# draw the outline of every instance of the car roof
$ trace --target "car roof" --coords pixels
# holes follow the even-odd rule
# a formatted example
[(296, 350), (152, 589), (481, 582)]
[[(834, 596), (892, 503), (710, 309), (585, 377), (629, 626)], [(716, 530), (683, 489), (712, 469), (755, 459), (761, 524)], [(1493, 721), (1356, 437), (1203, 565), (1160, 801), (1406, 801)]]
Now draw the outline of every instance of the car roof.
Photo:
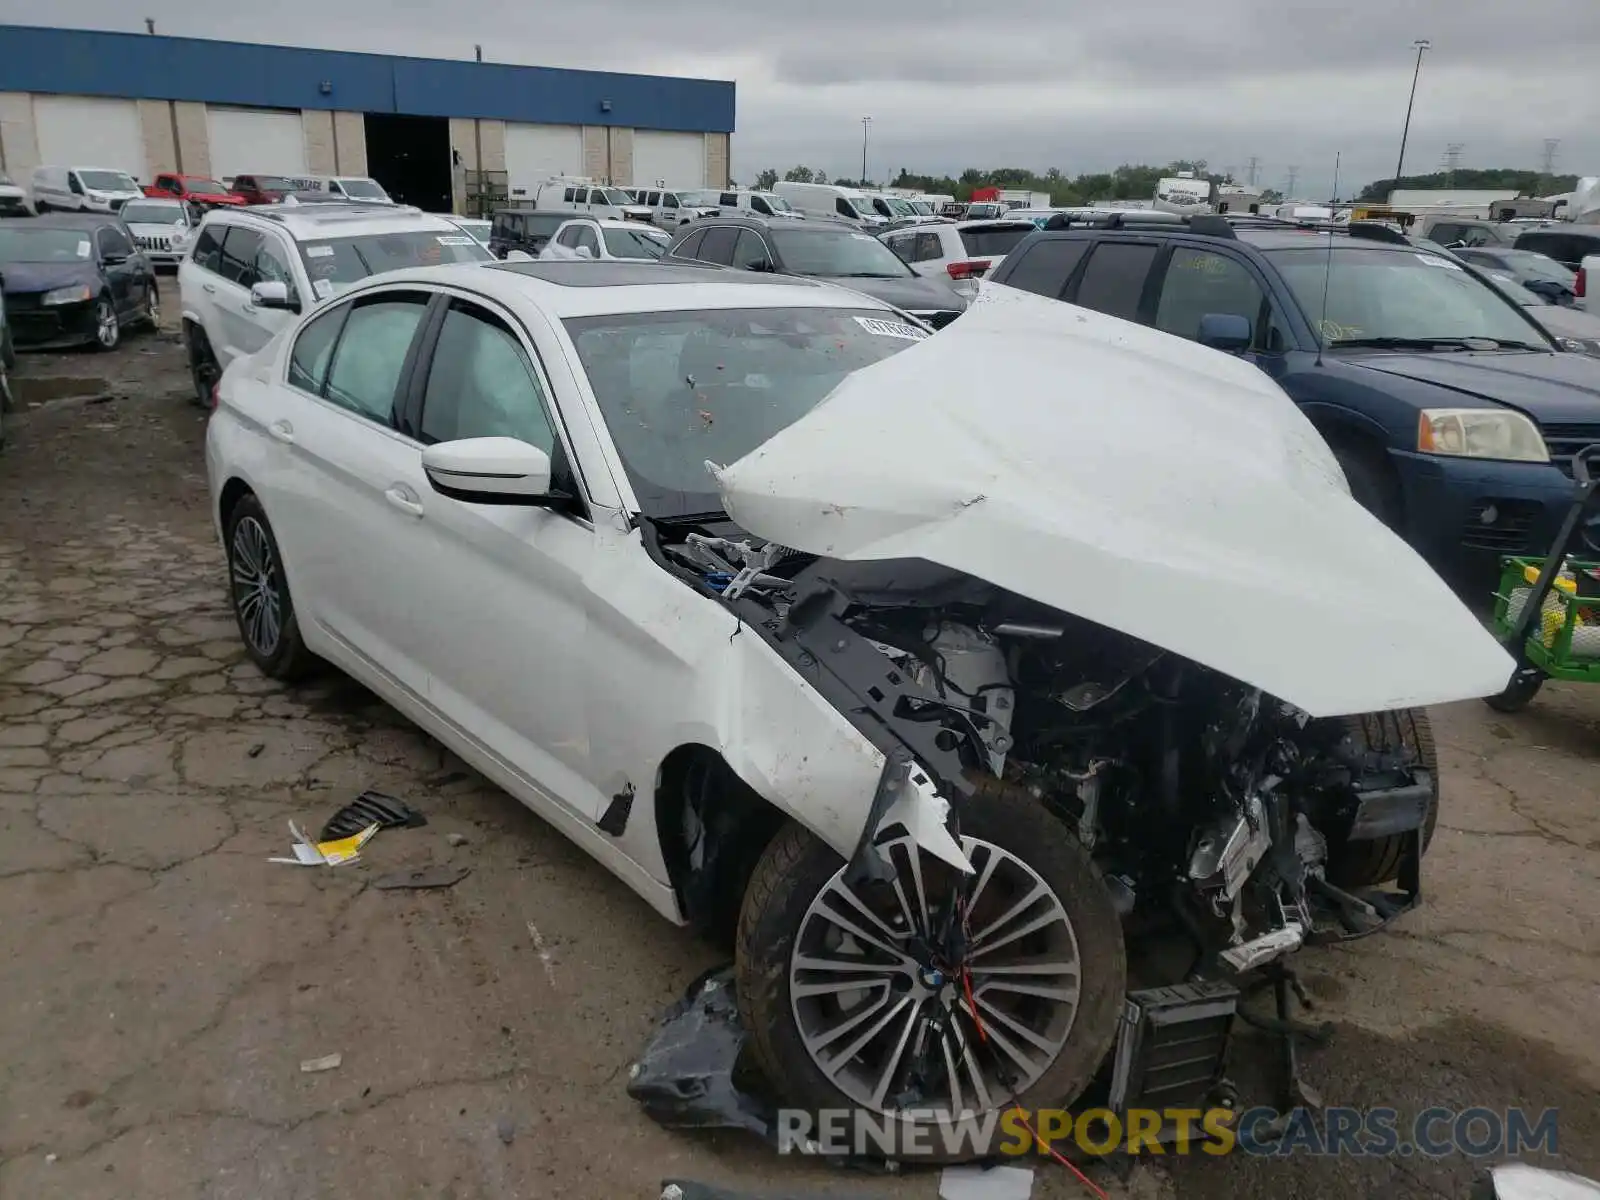
[(417, 208), (344, 202), (303, 205), (254, 205), (215, 210), (206, 216), (204, 224), (249, 218), (283, 230), (299, 241), (413, 231), (455, 232), (457, 228), (450, 219), (423, 212)]
[(663, 264), (635, 261), (535, 261), (417, 267), (387, 273), (380, 278), (384, 284), (413, 283), (453, 284), (512, 305), (530, 299), (555, 319), (610, 314), (664, 312), (698, 309), (779, 308), (891, 309), (880, 301), (813, 281), (726, 269), (709, 265)]

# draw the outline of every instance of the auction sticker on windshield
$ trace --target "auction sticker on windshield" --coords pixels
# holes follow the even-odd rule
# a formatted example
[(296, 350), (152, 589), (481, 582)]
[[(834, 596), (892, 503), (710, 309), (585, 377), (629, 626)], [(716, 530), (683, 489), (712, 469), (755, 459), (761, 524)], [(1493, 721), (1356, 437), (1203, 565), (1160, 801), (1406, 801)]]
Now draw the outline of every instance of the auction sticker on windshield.
[(473, 239), (465, 235), (441, 235), (436, 238), (438, 244), (446, 246), (466, 246), (474, 244)]
[(91, 249), (91, 245), (89, 241), (78, 241), (76, 248), (76, 257), (86, 259), (90, 256)]
[(925, 331), (902, 323), (858, 316), (854, 318), (857, 324), (866, 331), (877, 336), (900, 338), (907, 340), (924, 340), (929, 336)]
[(305, 253), (307, 257), (315, 258), (330, 257), (334, 255), (334, 247), (327, 245), (314, 245), (306, 247)]

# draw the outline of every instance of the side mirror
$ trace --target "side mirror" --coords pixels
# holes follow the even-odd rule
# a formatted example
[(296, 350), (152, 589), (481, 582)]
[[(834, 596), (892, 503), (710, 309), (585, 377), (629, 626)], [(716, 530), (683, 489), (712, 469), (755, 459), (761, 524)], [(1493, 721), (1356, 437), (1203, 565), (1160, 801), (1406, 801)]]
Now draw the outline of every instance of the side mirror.
[(442, 442), (424, 449), (421, 463), (432, 487), (442, 495), (467, 503), (541, 506), (567, 497), (551, 491), (551, 459), (542, 449), (510, 437), (481, 437)]
[(577, 246), (574, 251), (575, 256), (584, 259), (593, 259), (594, 255), (590, 248), (586, 246)]
[(769, 273), (775, 272), (773, 265), (769, 260), (763, 259), (757, 259), (747, 264), (747, 269), (754, 272)]
[(288, 285), (284, 282), (272, 280), (259, 282), (251, 286), (250, 297), (252, 304), (260, 308), (275, 310), (298, 311), (299, 305), (290, 298)]
[(1248, 319), (1237, 314), (1207, 313), (1201, 317), (1196, 339), (1201, 345), (1228, 353), (1239, 353), (1249, 349), (1252, 339), (1252, 328)]
[(512, 249), (504, 253), (504, 261), (512, 261), (516, 262), (535, 261), (533, 256), (519, 249)]
[(129, 256), (124, 254), (114, 253), (106, 253), (101, 256), (102, 263), (107, 266), (116, 266), (125, 264), (128, 260)]

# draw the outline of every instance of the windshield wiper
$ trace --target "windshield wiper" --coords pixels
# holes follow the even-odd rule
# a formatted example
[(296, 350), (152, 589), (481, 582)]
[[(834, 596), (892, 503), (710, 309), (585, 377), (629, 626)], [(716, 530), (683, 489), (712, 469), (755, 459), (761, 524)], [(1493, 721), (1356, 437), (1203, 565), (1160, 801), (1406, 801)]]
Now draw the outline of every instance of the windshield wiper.
[(653, 517), (657, 523), (673, 525), (692, 524), (709, 524), (723, 522), (729, 522), (733, 519), (724, 511), (720, 509), (694, 513), (672, 514)]
[(1424, 338), (1402, 337), (1367, 337), (1331, 339), (1327, 346), (1347, 348), (1354, 347), (1389, 349), (1449, 349), (1453, 350), (1482, 348), (1485, 343), (1494, 348), (1503, 348), (1536, 350), (1542, 348), (1534, 344), (1485, 336), (1443, 337)]
[(900, 275), (881, 272), (848, 272), (830, 276), (836, 278), (901, 278)]

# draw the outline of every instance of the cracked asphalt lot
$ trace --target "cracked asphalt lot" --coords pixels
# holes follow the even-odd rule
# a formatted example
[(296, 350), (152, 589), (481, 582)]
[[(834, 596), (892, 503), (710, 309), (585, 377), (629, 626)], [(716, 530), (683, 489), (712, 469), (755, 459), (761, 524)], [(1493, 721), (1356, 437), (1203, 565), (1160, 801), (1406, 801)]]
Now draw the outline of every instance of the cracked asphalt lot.
[[(628, 1065), (663, 1007), (720, 954), (667, 924), (552, 830), (360, 688), (335, 676), (290, 691), (257, 675), (241, 655), (204, 502), (202, 414), (188, 404), (180, 349), (172, 333), (132, 336), (117, 353), (28, 355), (17, 374), (21, 402), (0, 471), (0, 1195), (40, 1200), (392, 1198), (650, 1197), (663, 1176), (858, 1194), (933, 1197), (932, 1173), (877, 1180), (774, 1157), (736, 1136), (680, 1136), (653, 1126), (622, 1092)], [(1307, 1054), (1308, 1076), (1331, 1104), (1561, 1109), (1558, 1165), (1600, 1177), (1600, 1045), (1592, 1021), (1600, 993), (1600, 692), (1554, 685), (1517, 718), (1470, 704), (1437, 711), (1446, 804), (1425, 874), (1426, 906), (1388, 935), (1300, 956), (1320, 1017), (1338, 1023), (1331, 1046)], [(1465, 1158), (1251, 1160), (1238, 1157), (1143, 1164), (1127, 1179), (1095, 1169), (1112, 1195), (1205, 1197), (1465, 1196), (1474, 1165)], [(287, 849), (287, 818), (315, 826), (365, 787), (401, 794), (429, 816), (427, 828), (381, 833), (352, 868), (311, 871), (266, 862)], [(381, 892), (368, 885), (379, 872), (431, 863), (464, 864), (472, 873), (446, 892)], [(1063, 1171), (1042, 1165), (1035, 1196), (1086, 1195)], [(1236, 1058), (1247, 1089), (1261, 1079), (1262, 1043), (1242, 1037)], [(302, 1074), (301, 1060), (337, 1053), (338, 1069)]]

